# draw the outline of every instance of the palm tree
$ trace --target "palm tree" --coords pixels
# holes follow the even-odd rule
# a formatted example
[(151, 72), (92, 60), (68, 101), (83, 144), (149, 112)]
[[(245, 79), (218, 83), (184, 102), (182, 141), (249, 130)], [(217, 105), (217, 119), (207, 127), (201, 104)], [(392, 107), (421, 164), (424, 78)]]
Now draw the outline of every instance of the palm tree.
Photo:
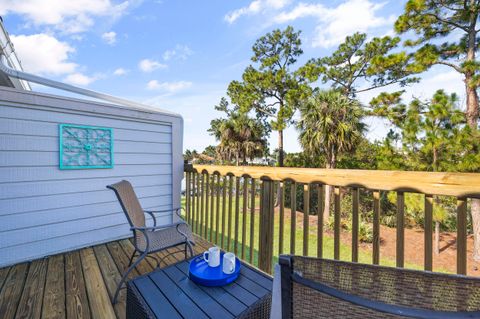
[(211, 121), (211, 127), (208, 131), (220, 142), (217, 148), (218, 156), (225, 161), (232, 161), (234, 158), (237, 166), (241, 161), (246, 164), (247, 158), (252, 159), (255, 157), (262, 156), (267, 145), (266, 137), (267, 133), (266, 129), (261, 121), (249, 117), (247, 114), (239, 112), (237, 107), (230, 107), (226, 99), (222, 99), (219, 106), (216, 107), (217, 110), (223, 111), (227, 114), (227, 118), (216, 119)]
[[(363, 116), (363, 112), (360, 104), (357, 100), (349, 98), (340, 92), (333, 90), (326, 91), (317, 91), (299, 108), (300, 112), (300, 119), (297, 123), (297, 129), (299, 132), (299, 141), (305, 153), (311, 156), (319, 156), (323, 153), (326, 159), (325, 167), (329, 169), (335, 168), (337, 159), (339, 154), (353, 151), (356, 144), (362, 136), (366, 128), (365, 124), (361, 122)], [(324, 219), (329, 219), (331, 187), (326, 185)]]

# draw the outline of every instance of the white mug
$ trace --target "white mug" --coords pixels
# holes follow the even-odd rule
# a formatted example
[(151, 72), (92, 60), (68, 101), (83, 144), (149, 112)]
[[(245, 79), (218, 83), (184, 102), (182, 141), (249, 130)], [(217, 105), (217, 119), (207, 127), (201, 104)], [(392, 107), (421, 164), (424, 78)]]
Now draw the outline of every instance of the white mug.
[(226, 253), (225, 253), (223, 257), (223, 272), (226, 274), (232, 274), (235, 270), (236, 259), (234, 254), (230, 252)]
[(214, 247), (209, 248), (207, 252), (206, 250), (203, 255), (204, 260), (207, 262), (210, 267), (216, 267), (220, 265), (220, 250), (218, 247), (214, 246)]

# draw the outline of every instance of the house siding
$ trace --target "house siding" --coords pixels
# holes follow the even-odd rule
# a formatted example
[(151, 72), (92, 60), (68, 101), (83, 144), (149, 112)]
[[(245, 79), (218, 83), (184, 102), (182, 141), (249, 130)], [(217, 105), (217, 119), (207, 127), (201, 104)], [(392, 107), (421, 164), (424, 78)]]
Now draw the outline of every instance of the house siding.
[[(91, 102), (1, 88), (0, 93), (0, 267), (57, 253), (130, 236), (129, 225), (113, 192), (104, 187), (123, 179), (129, 180), (134, 187), (141, 204), (145, 209), (162, 210), (180, 206), (180, 183), (183, 172), (183, 162), (179, 160), (181, 156), (183, 128), (181, 118), (149, 111), (134, 110)], [(114, 168), (108, 169), (59, 170), (59, 147), (58, 126), (62, 123), (113, 128), (114, 141)], [(173, 217), (171, 212), (156, 214), (159, 225), (171, 222)]]

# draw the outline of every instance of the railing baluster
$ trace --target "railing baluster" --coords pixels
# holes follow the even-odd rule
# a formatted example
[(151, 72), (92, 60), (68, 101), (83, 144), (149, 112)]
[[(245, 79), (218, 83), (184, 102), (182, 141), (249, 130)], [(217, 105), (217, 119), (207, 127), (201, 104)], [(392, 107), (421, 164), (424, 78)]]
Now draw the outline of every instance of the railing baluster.
[(196, 173), (194, 172), (192, 172), (192, 196), (191, 194), (192, 200), (191, 198), (192, 203), (192, 207), (191, 220), (190, 220), (192, 231), (196, 230), (195, 229), (195, 223), (196, 205), (196, 191), (197, 193), (196, 184)]
[(219, 241), (218, 240), (218, 236), (220, 229), (219, 230), (220, 224), (220, 198), (221, 178), (220, 174), (217, 174), (217, 178), (216, 197), (216, 209), (215, 228), (215, 242), (218, 246)]
[(308, 256), (309, 243), (309, 221), (310, 199), (310, 184), (304, 184), (303, 187), (304, 193), (303, 202), (304, 200), (303, 219), (303, 254), (304, 256)]
[(290, 194), (290, 198), (291, 220), (291, 224), (290, 245), (290, 254), (294, 255), (295, 253), (296, 225), (296, 183), (295, 181), (291, 181)]
[(271, 273), (273, 252), (274, 209), (274, 182), (270, 180), (262, 180), (261, 189), (260, 211), (259, 232), (259, 268), (267, 273)]
[(324, 223), (323, 216), (324, 204), (324, 200), (325, 188), (323, 184), (319, 184), (318, 187), (318, 192), (317, 196), (318, 196), (317, 218), (317, 257), (322, 259), (323, 255), (323, 231)]
[(340, 204), (341, 206), (340, 199), (340, 188), (338, 187), (334, 187), (334, 259), (338, 260), (339, 258), (340, 260), (340, 225), (341, 219)]
[(200, 186), (200, 173), (197, 172), (196, 183), (196, 207), (195, 226), (195, 231), (198, 235), (198, 230), (200, 211), (200, 191), (201, 193)]
[(432, 239), (433, 231), (433, 195), (425, 195), (425, 209), (424, 232), (424, 269), (432, 272), (433, 266), (433, 243)]
[(186, 172), (185, 174), (186, 178), (186, 182), (185, 199), (185, 211), (186, 215), (185, 218), (188, 224), (190, 224), (190, 185), (191, 181), (190, 176), (190, 172)]
[(209, 208), (210, 188), (210, 176), (207, 172), (207, 174), (205, 174), (206, 183), (205, 200), (205, 210), (204, 215), (205, 215), (204, 219), (205, 223), (204, 228), (204, 238), (208, 238), (209, 233), (208, 232), (209, 218), (210, 212)]
[(215, 213), (214, 211), (215, 185), (215, 174), (212, 174), (211, 177), (211, 181), (210, 200), (210, 210), (209, 214), (210, 216), (209, 235), (209, 241), (212, 242), (213, 240), (213, 229)]
[(227, 251), (230, 251), (231, 247), (231, 243), (232, 223), (233, 203), (233, 183), (234, 175), (229, 176), (229, 187), (228, 191), (229, 193), (228, 212), (227, 241)]
[(284, 236), (284, 208), (285, 204), (284, 202), (285, 198), (285, 194), (284, 183), (285, 182), (281, 181), (279, 183), (279, 213), (279, 255), (283, 254)]
[(204, 202), (205, 192), (205, 174), (203, 173), (201, 173), (201, 178), (200, 203), (200, 210), (199, 223), (197, 231), (201, 237), (202, 235), (203, 237), (203, 232), (204, 212), (204, 208), (205, 200)]
[(359, 189), (357, 188), (353, 188), (352, 191), (352, 261), (354, 262), (358, 262), (358, 248), (359, 242), (358, 238), (359, 232)]
[(404, 228), (405, 224), (404, 219), (405, 208), (404, 197), (404, 192), (397, 192), (397, 203), (396, 226), (396, 266), (403, 268), (404, 266), (404, 242), (405, 232)]
[(373, 206), (373, 245), (372, 263), (375, 264), (379, 264), (380, 254), (380, 191), (374, 191), (373, 194), (374, 201)]
[(249, 253), (249, 261), (253, 266), (254, 259), (253, 257), (254, 253), (254, 245), (255, 215), (255, 179), (251, 177), (251, 197), (250, 218), (250, 237), (249, 244), (250, 242)]
[(241, 259), (245, 261), (246, 241), (246, 220), (248, 204), (248, 178), (244, 176), (243, 183), (243, 195), (242, 216), (242, 242)]
[(234, 254), (237, 255), (238, 253), (238, 249), (239, 237), (238, 239), (239, 231), (239, 225), (240, 205), (240, 177), (236, 177), (235, 198), (235, 215), (234, 236)]
[(466, 275), (467, 273), (467, 198), (457, 198), (457, 274)]
[(223, 186), (222, 191), (223, 189), (222, 196), (222, 216), (221, 235), (221, 246), (223, 250), (224, 248), (224, 244), (226, 233), (225, 234), (226, 214), (226, 198), (227, 180), (227, 176), (224, 176), (223, 179)]

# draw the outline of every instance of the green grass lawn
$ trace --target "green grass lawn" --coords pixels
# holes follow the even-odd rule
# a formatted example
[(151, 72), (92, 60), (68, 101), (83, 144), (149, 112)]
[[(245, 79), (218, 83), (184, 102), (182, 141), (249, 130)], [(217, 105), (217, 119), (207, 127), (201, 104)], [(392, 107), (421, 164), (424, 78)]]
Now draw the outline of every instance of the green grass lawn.
[[(220, 199), (220, 217), (217, 241), (215, 241), (217, 231), (215, 228), (216, 216), (215, 205), (213, 214), (209, 215), (209, 220), (213, 215), (213, 229), (210, 229), (210, 220), (207, 226), (207, 232), (205, 235), (205, 216), (201, 224), (194, 221), (192, 224), (193, 231), (226, 250), (234, 252), (235, 240), (234, 232), (235, 228), (235, 198), (232, 199), (232, 223), (230, 235), (230, 246), (227, 248), (228, 232), (228, 199), (226, 204), (225, 221), (222, 220), (222, 202)], [(245, 260), (250, 261), (250, 224), (252, 216), (248, 208), (246, 215), (243, 214), (243, 201), (241, 197), (239, 203), (240, 209), (238, 227), (238, 246), (237, 255), (241, 258), (242, 244), (245, 244)], [(290, 213), (285, 213), (284, 224), (283, 249), (282, 253), (290, 254), (291, 230), (291, 224)], [(253, 216), (254, 221), (253, 261), (254, 265), (258, 265), (259, 230), (259, 222), (258, 205), (256, 212)], [(308, 244), (308, 256), (317, 256), (317, 229), (316, 225), (310, 225), (309, 229)], [(279, 214), (275, 214), (273, 243), (274, 247), (274, 256), (272, 263), (276, 262), (280, 253), (279, 248), (280, 227)], [(299, 255), (303, 255), (303, 218), (297, 216), (297, 224), (299, 219), (302, 223), (302, 226), (297, 225), (295, 232), (295, 254)], [(332, 236), (328, 234), (324, 234), (323, 239), (323, 257), (333, 259), (334, 253), (334, 241)], [(346, 261), (351, 261), (351, 246), (340, 242), (340, 259)], [(372, 253), (365, 248), (359, 248), (359, 262), (370, 264), (372, 263)], [(380, 264), (387, 266), (395, 266), (395, 260), (380, 256)], [(414, 269), (423, 269), (422, 265), (406, 263), (404, 267)], [(242, 236), (242, 228), (243, 218), (246, 218), (246, 231), (245, 242)], [(225, 222), (225, 231), (222, 233), (222, 222)], [(182, 206), (185, 202), (182, 198)], [(197, 225), (201, 226), (201, 231), (199, 226), (197, 231)], [(221, 240), (223, 235), (223, 246)]]

